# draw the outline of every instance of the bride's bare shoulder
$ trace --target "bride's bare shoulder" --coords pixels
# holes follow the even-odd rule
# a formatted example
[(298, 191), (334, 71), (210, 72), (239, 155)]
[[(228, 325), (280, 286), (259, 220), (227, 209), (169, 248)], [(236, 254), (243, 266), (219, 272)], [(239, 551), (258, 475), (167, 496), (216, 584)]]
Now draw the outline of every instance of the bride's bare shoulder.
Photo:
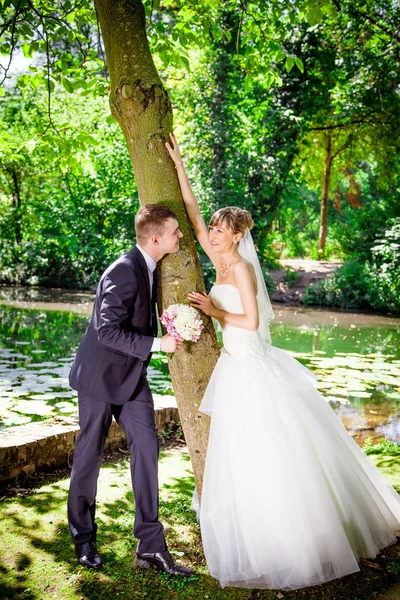
[(234, 271), (236, 272), (251, 273), (251, 274), (255, 273), (254, 267), (252, 263), (243, 258), (240, 258), (234, 265)]
[(235, 279), (242, 277), (246, 278), (250, 276), (254, 283), (256, 283), (256, 276), (254, 267), (252, 263), (241, 257), (233, 266), (233, 270)]

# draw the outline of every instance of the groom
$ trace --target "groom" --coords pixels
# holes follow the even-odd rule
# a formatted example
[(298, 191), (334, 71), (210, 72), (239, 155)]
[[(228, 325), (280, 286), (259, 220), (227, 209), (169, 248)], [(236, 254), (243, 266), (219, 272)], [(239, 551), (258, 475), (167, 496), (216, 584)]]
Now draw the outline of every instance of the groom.
[(156, 299), (157, 295), (157, 273), (156, 264), (164, 255), (178, 252), (181, 235), (175, 213), (163, 205), (145, 205), (138, 212), (135, 219), (137, 245), (129, 252), (124, 254), (106, 269), (99, 282), (91, 320), (78, 349), (70, 374), (70, 386), (78, 391), (80, 433), (77, 438), (72, 470), (68, 502), (68, 520), (79, 563), (93, 569), (101, 568), (101, 560), (96, 548), (95, 506), (97, 482), (105, 440), (114, 416), (125, 432), (131, 456), (131, 474), (136, 507), (134, 534), (139, 540), (135, 561), (137, 565), (145, 567), (153, 566), (172, 575), (190, 576), (190, 570), (175, 564), (167, 549), (162, 525), (158, 519), (158, 443), (152, 397), (146, 375), (152, 351), (176, 352), (182, 343), (167, 335), (157, 339)]

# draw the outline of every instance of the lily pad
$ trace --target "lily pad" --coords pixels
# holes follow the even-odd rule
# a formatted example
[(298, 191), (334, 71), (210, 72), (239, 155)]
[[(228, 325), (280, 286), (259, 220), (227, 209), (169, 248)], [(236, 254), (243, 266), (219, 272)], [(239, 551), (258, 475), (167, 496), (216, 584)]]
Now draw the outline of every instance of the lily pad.
[(364, 391), (351, 391), (349, 392), (351, 396), (361, 398), (369, 398), (373, 395), (372, 394)]
[(76, 405), (70, 404), (69, 408), (68, 406), (67, 408), (66, 406), (59, 409), (59, 412), (69, 414), (76, 413), (77, 409)]
[(46, 403), (45, 401), (35, 400), (23, 400), (18, 402), (18, 404), (13, 408), (16, 412), (24, 414), (32, 414), (42, 416), (48, 415), (54, 412), (54, 408)]
[(67, 409), (71, 409), (71, 411), (75, 411), (76, 409), (76, 405), (73, 404), (73, 403), (65, 401), (63, 401), (56, 403), (55, 406), (60, 409), (67, 408)]
[(13, 416), (8, 418), (3, 421), (4, 425), (8, 426), (19, 425), (23, 425), (28, 423), (31, 422), (32, 418), (27, 416), (15, 415)]

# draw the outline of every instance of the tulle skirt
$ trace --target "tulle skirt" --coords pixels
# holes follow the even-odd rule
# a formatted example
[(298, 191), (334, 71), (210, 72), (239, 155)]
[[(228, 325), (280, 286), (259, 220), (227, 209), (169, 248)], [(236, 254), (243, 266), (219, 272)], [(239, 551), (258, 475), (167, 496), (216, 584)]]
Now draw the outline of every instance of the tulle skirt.
[(379, 550), (396, 541), (395, 533), (400, 527), (400, 498), (349, 435), (330, 406), (315, 388), (312, 374), (286, 352), (271, 346), (266, 356), (244, 362), (222, 351), (199, 410), (212, 416), (201, 503), (199, 514), (203, 544), (209, 571), (222, 585), (253, 588), (293, 589), (315, 585), (359, 571), (358, 560), (363, 557), (374, 558)]

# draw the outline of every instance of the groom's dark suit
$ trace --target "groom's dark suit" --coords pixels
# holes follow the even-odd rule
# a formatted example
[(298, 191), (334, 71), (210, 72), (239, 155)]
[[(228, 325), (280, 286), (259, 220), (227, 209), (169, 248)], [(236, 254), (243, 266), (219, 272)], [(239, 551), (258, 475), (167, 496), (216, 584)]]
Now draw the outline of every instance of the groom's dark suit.
[(140, 552), (159, 552), (166, 549), (162, 525), (158, 519), (158, 442), (155, 424), (153, 401), (146, 376), (146, 368), (150, 359), (152, 346), (157, 330), (155, 305), (157, 290), (157, 271), (153, 272), (153, 287), (151, 291), (147, 265), (139, 249), (135, 246), (131, 251), (121, 256), (104, 272), (98, 286), (91, 320), (78, 349), (70, 374), (70, 386), (78, 391), (80, 432), (76, 442), (68, 504), (68, 517), (73, 540), (77, 545), (96, 539), (95, 502), (97, 483), (103, 448), (113, 415), (124, 430), (131, 454), (131, 474), (136, 507), (134, 534), (140, 541)]

